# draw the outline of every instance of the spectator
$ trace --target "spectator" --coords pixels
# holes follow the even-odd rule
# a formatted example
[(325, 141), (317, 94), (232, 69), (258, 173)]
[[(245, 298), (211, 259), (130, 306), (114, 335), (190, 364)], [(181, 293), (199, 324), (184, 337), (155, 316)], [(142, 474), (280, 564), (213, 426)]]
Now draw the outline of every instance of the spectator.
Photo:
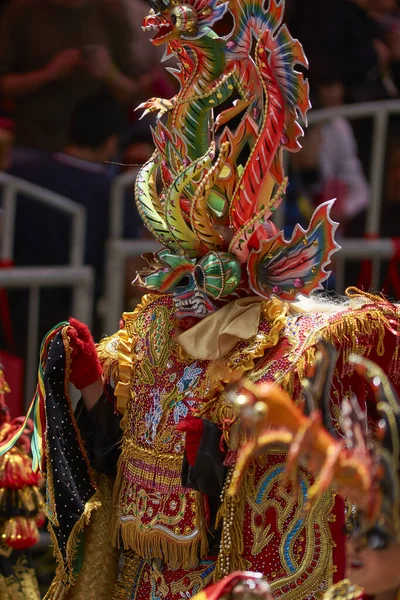
[(342, 75), (348, 101), (356, 101), (378, 99), (387, 97), (388, 91), (384, 81), (387, 77), (390, 60), (390, 53), (383, 39), (381, 27), (369, 14), (379, 0), (302, 0), (298, 0), (292, 8), (292, 29), (295, 36), (301, 39), (310, 62), (311, 74), (315, 69), (321, 74), (321, 63), (330, 62)]
[(396, 1), (397, 0), (377, 0), (377, 5), (374, 12), (372, 14), (383, 30), (385, 40), (388, 46), (390, 54), (390, 69), (398, 95), (400, 88), (400, 10)]
[[(332, 198), (338, 198), (332, 212), (332, 216), (341, 223), (340, 231), (351, 237), (362, 235), (364, 229), (365, 215), (369, 199), (369, 188), (357, 152), (357, 145), (350, 125), (346, 119), (336, 117), (314, 127), (306, 134), (303, 150), (292, 159), (298, 184), (301, 188), (303, 197), (308, 197), (313, 204), (325, 201)], [(336, 73), (334, 67), (327, 62), (322, 72), (318, 77), (319, 82), (316, 87), (317, 107), (326, 108), (343, 105), (344, 100), (344, 87), (339, 73)]]
[(147, 98), (152, 79), (149, 74), (139, 76), (139, 68), (130, 51), (133, 37), (123, 0), (15, 0), (6, 7), (0, 25), (0, 93), (9, 98), (13, 98), (15, 104), (16, 146), (23, 149), (37, 149), (47, 151), (61, 151), (65, 145), (68, 125), (73, 108), (81, 98), (103, 86), (120, 102), (127, 103), (138, 100), (141, 93)]
[[(103, 291), (102, 279), (105, 260), (104, 249), (108, 234), (109, 214), (109, 199), (112, 176), (104, 162), (110, 160), (115, 156), (121, 124), (121, 109), (107, 92), (96, 92), (81, 100), (73, 112), (69, 132), (69, 140), (64, 152), (51, 155), (42, 155), (14, 166), (9, 173), (58, 193), (86, 207), (87, 221), (85, 256), (85, 263), (94, 267), (96, 277), (95, 298), (99, 299)], [(24, 266), (53, 265), (67, 264), (69, 260), (70, 234), (71, 230), (69, 218), (58, 211), (22, 196), (18, 197), (15, 238), (15, 264)], [(42, 292), (41, 331), (43, 335), (55, 323), (69, 316), (70, 298), (64, 291), (48, 290)], [(18, 348), (22, 354), (24, 332), (19, 323), (22, 314), (26, 314), (26, 307), (20, 308), (24, 301), (19, 292), (11, 303), (19, 321), (14, 320), (14, 328), (19, 329)], [(126, 233), (133, 236), (140, 219), (135, 220), (133, 209), (128, 212), (131, 220), (126, 226)]]

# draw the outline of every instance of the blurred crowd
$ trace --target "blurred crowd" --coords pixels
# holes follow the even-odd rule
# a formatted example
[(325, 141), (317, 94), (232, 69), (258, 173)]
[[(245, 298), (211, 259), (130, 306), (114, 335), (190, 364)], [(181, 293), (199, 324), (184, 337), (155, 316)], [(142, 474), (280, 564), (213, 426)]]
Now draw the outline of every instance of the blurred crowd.
[[(142, 20), (150, 8), (145, 0), (9, 0), (1, 2), (0, 11), (0, 170), (59, 194), (84, 206), (87, 217), (87, 232), (85, 242), (85, 263), (95, 268), (95, 296), (97, 300), (102, 296), (106, 241), (109, 233), (110, 211), (110, 192), (113, 180), (120, 171), (145, 163), (153, 151), (148, 123), (140, 122), (134, 108), (150, 96), (171, 97), (176, 91), (174, 80), (160, 64), (161, 53), (150, 44), (141, 28)], [(17, 207), (13, 262), (18, 266), (64, 265), (68, 263), (71, 243), (71, 221), (68, 216), (19, 193)], [(0, 323), (0, 339), (2, 330), (12, 328), (14, 351), (24, 356), (26, 343), (26, 327), (27, 295), (19, 291), (9, 293), (7, 311), (3, 305), (1, 315), (11, 314), (12, 325)], [(68, 317), (71, 297), (63, 290), (41, 291), (41, 305), (46, 307), (41, 316), (40, 336), (53, 324)], [(133, 238), (145, 235), (134, 207), (131, 189), (126, 201), (125, 236)]]
[[(313, 108), (327, 109), (346, 104), (396, 99), (400, 98), (400, 4), (397, 0), (287, 0), (287, 19), (291, 33), (302, 42), (309, 62), (308, 74)], [(366, 233), (366, 217), (370, 199), (369, 181), (373, 132), (372, 119), (361, 119), (350, 122), (342, 118), (334, 118), (308, 128), (301, 151), (292, 162), (292, 188), (289, 192), (289, 206), (288, 225), (307, 217), (315, 204), (333, 197), (338, 197), (332, 216), (341, 222), (339, 234), (358, 238)], [(399, 178), (400, 154), (399, 136), (400, 122), (397, 118), (391, 118), (386, 161), (385, 184), (383, 191), (383, 216), (379, 235), (393, 237), (398, 235), (396, 222), (400, 215), (399, 205), (400, 189), (396, 182)]]
[[(95, 298), (102, 296), (105, 243), (109, 230), (110, 190), (116, 174), (145, 162), (153, 150), (148, 118), (141, 122), (133, 108), (151, 96), (170, 97), (176, 93), (176, 82), (160, 62), (164, 49), (152, 47), (140, 26), (149, 8), (147, 0), (0, 0), (0, 169), (82, 204), (87, 210), (86, 263), (94, 267), (96, 275)], [(300, 39), (308, 56), (312, 103), (314, 108), (329, 108), (345, 104), (400, 98), (400, 9), (398, 0), (286, 0), (286, 19), (292, 35)], [(357, 237), (365, 234), (370, 194), (369, 178), (371, 145), (373, 130), (372, 119), (350, 122), (343, 118), (331, 118), (308, 128), (303, 143), (303, 150), (289, 162), (290, 185), (286, 203), (286, 226), (289, 235), (295, 223), (307, 223), (316, 205), (324, 200), (338, 197), (332, 216), (341, 222), (340, 235)], [(16, 265), (58, 265), (67, 264), (71, 226), (68, 218), (21, 195), (17, 207), (14, 259)], [(394, 118), (390, 125), (385, 185), (383, 195), (386, 219), (382, 219), (381, 235), (396, 236), (400, 202), (400, 147), (397, 134), (400, 124)], [(42, 328), (68, 316), (69, 296), (61, 291), (56, 298), (54, 289), (45, 304), (56, 309), (48, 311)], [(145, 236), (130, 193), (126, 205), (124, 236), (131, 238)], [(26, 305), (20, 291), (11, 303), (18, 315), (24, 314)]]

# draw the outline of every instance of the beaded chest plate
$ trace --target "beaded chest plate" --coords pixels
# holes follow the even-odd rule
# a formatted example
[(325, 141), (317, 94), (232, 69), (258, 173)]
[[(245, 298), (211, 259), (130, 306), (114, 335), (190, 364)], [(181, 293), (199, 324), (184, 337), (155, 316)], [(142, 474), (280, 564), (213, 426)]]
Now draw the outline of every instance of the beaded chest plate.
[[(127, 552), (116, 598), (133, 598), (140, 600), (159, 598), (174, 600), (191, 597), (210, 582), (239, 567), (264, 572), (271, 584), (274, 596), (292, 599), (321, 598), (330, 585), (343, 577), (344, 538), (342, 531), (343, 507), (331, 492), (324, 494), (309, 512), (303, 512), (312, 478), (309, 472), (303, 470), (298, 489), (281, 487), (286, 453), (280, 450), (271, 451), (256, 460), (246, 474), (239, 496), (228, 502), (222, 493), (221, 511), (222, 539), (217, 563), (208, 558), (204, 517), (198, 493), (181, 487), (181, 472), (184, 440), (175, 427), (191, 408), (221, 425), (228, 454), (234, 464), (235, 451), (230, 446), (232, 411), (218, 385), (212, 389), (214, 363), (186, 357), (174, 340), (175, 328), (172, 300), (166, 297), (152, 297), (131, 315), (125, 315), (125, 334), (130, 349), (129, 396), (124, 417), (125, 427), (115, 496), (114, 521), (115, 542), (122, 543)], [(264, 304), (258, 334), (248, 341), (240, 341), (223, 360), (230, 371), (240, 370), (254, 382), (277, 381), (298, 399), (301, 379), (314, 358), (316, 342), (322, 337), (334, 343), (340, 353), (331, 394), (331, 411), (340, 434), (340, 416), (335, 408), (344, 394), (355, 394), (361, 401), (364, 393), (347, 363), (348, 352), (369, 355), (381, 363), (385, 352), (392, 356), (391, 367), (393, 372), (398, 370), (398, 340), (385, 320), (383, 308), (372, 304), (356, 310), (334, 313), (287, 315), (285, 305), (270, 301)]]
[(200, 555), (206, 553), (207, 545), (202, 514), (200, 508), (199, 493), (181, 487), (181, 475), (183, 455), (183, 434), (176, 429), (178, 424), (208, 391), (206, 374), (208, 363), (182, 357), (174, 338), (175, 326), (170, 299), (163, 298), (152, 303), (132, 318), (125, 314), (127, 332), (132, 344), (131, 398), (127, 405), (126, 420), (118, 480), (118, 512), (115, 524), (115, 536), (121, 536), (124, 547), (134, 550), (146, 559), (160, 558), (173, 569), (189, 568), (197, 562)]

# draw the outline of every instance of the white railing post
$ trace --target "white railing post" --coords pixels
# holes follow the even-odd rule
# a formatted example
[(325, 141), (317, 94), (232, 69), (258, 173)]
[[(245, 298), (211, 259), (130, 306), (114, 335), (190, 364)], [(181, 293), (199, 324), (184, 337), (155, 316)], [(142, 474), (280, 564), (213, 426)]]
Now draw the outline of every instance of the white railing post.
[[(137, 256), (146, 251), (157, 251), (159, 247), (156, 242), (132, 241), (122, 240), (123, 224), (123, 206), (127, 187), (134, 183), (137, 172), (133, 171), (117, 177), (112, 188), (110, 214), (110, 240), (107, 247), (107, 257), (105, 286), (106, 306), (104, 318), (104, 331), (108, 334), (112, 333), (116, 328), (123, 309), (124, 279), (127, 258)], [(374, 127), (370, 170), (371, 190), (371, 202), (368, 213), (367, 232), (375, 234), (379, 232), (384, 172), (389, 116), (393, 114), (400, 114), (400, 100), (389, 100), (310, 111), (309, 116), (310, 124), (320, 123), (339, 117), (353, 120), (371, 117), (374, 121)], [(343, 248), (333, 259), (336, 270), (336, 289), (343, 294), (345, 282), (345, 268), (347, 259), (371, 259), (373, 263), (373, 286), (377, 289), (379, 278), (380, 262), (393, 256), (393, 243), (389, 240), (349, 240), (345, 239), (340, 241)], [(274, 216), (283, 229), (282, 210), (281, 214)]]
[(14, 254), (15, 214), (16, 216), (16, 191), (15, 186), (9, 185), (4, 190), (2, 195), (3, 203), (3, 216), (2, 221), (1, 244), (1, 258), (4, 262), (12, 259)]
[(126, 271), (126, 256), (123, 251), (124, 245), (124, 240), (109, 240), (107, 248), (107, 254), (105, 278), (106, 298), (106, 312), (104, 316), (104, 325), (103, 330), (106, 335), (111, 335), (117, 329), (124, 307), (123, 307)]
[(92, 326), (94, 302), (94, 270), (90, 267), (84, 267), (86, 271), (86, 275), (73, 289), (71, 316), (72, 316), (85, 323), (90, 330)]
[(372, 148), (370, 170), (371, 192), (367, 223), (367, 233), (375, 235), (379, 234), (380, 229), (381, 207), (381, 203), (383, 187), (385, 158), (386, 158), (387, 135), (388, 123), (388, 113), (384, 109), (375, 113), (374, 122)]
[(16, 203), (18, 200), (18, 193), (21, 193), (37, 202), (53, 207), (53, 208), (71, 216), (72, 220), (72, 226), (70, 250), (70, 264), (77, 266), (83, 264), (84, 260), (86, 221), (86, 209), (78, 203), (39, 186), (10, 175), (6, 173), (0, 172), (0, 185), (3, 189), (4, 227), (4, 235), (2, 239), (1, 247), (2, 259), (12, 258), (13, 254), (16, 208)]
[(134, 169), (115, 177), (112, 184), (110, 198), (110, 228), (109, 237), (114, 240), (123, 238), (123, 233), (124, 229), (123, 225), (124, 213), (124, 206), (126, 198), (125, 194), (128, 187), (132, 185), (132, 207), (134, 203), (134, 185), (136, 178), (139, 169)]
[(126, 273), (126, 266), (127, 258), (140, 256), (144, 253), (150, 253), (159, 251), (162, 247), (156, 241), (150, 240), (109, 240), (107, 247), (107, 256), (105, 282), (106, 296), (106, 309), (104, 317), (103, 331), (108, 335), (112, 334), (117, 328), (124, 309), (123, 305)]

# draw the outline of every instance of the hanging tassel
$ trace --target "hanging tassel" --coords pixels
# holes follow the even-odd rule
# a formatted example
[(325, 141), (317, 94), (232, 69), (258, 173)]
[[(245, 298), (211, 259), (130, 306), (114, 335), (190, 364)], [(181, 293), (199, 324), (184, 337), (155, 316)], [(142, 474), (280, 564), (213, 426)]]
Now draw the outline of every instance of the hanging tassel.
[(39, 531), (34, 519), (31, 519), (20, 516), (9, 519), (5, 522), (2, 534), (1, 535), (1, 541), (13, 549), (20, 550), (29, 548), (35, 545), (39, 538)]
[(14, 490), (18, 490), (26, 486), (37, 486), (39, 477), (38, 474), (32, 472), (32, 461), (29, 456), (25, 455), (19, 448), (14, 447), (5, 455), (0, 458), (0, 487)]
[(50, 344), (58, 332), (65, 327), (69, 326), (69, 322), (62, 322), (54, 327), (44, 338), (41, 346), (38, 373), (38, 382), (35, 395), (30, 405), (26, 416), (21, 425), (17, 426), (11, 428), (7, 436), (0, 441), (0, 456), (4, 455), (11, 450), (23, 434), (31, 417), (34, 425), (31, 444), (33, 458), (32, 469), (35, 473), (40, 469), (41, 473), (45, 473), (45, 454), (43, 450), (43, 435), (45, 430), (46, 424), (44, 404), (45, 391), (44, 380), (44, 366), (47, 359), (48, 349)]

